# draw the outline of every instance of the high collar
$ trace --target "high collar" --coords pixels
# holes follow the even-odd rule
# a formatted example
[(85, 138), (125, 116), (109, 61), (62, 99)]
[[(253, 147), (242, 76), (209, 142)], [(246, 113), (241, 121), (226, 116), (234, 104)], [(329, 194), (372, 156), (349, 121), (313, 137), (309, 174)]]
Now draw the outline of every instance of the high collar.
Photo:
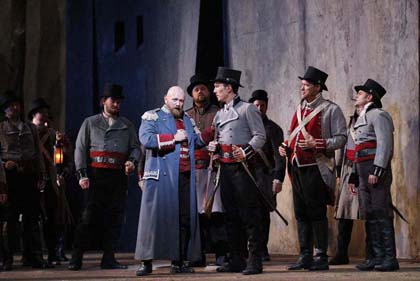
[(323, 98), (321, 93), (320, 92), (312, 102), (307, 102), (305, 99), (303, 103), (304, 106), (309, 108), (312, 109), (316, 108), (321, 102), (322, 100), (323, 102)]
[(363, 109), (360, 113), (359, 116), (364, 116), (366, 113), (371, 107), (374, 103), (372, 102), (370, 102), (366, 104), (365, 105)]
[(226, 110), (226, 111), (230, 109), (232, 107), (233, 107), (240, 102), (240, 98), (237, 94), (233, 99), (233, 100), (228, 103), (224, 105), (224, 110)]

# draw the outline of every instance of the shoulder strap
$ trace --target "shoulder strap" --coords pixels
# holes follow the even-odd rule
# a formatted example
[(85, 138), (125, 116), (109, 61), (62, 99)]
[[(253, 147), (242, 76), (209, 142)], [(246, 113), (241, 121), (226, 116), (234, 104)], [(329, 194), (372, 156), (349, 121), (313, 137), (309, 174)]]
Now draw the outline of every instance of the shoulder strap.
[(298, 125), (289, 136), (289, 145), (291, 142), (301, 130), (303, 130), (305, 139), (307, 133), (304, 127), (320, 112), (330, 104), (326, 101), (325, 101), (319, 105), (307, 116), (302, 120), (301, 117), (301, 104), (298, 105), (298, 108), (296, 112), (297, 115)]

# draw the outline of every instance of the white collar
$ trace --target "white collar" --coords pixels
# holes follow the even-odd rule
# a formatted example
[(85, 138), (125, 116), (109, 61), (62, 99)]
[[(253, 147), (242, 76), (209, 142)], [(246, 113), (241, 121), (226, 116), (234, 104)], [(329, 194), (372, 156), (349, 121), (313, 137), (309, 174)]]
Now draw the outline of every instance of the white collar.
[(224, 110), (227, 111), (233, 106), (234, 100), (233, 98), (230, 102), (224, 105)]
[(360, 113), (359, 116), (364, 116), (366, 113), (367, 108), (372, 104), (374, 103), (372, 102), (370, 102), (366, 104), (365, 105), (363, 109)]

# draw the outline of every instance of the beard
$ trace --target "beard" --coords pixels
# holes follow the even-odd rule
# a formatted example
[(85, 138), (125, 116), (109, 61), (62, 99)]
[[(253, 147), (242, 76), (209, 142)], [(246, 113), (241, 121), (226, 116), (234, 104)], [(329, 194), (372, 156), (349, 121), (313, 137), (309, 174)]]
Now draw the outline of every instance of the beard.
[(210, 98), (208, 96), (200, 95), (193, 101), (196, 103), (204, 104), (208, 102), (209, 102)]
[(107, 115), (114, 116), (118, 116), (119, 112), (119, 109), (114, 107), (105, 105), (104, 110)]
[(171, 110), (170, 108), (170, 111), (173, 116), (178, 119), (178, 118), (182, 118), (184, 113), (183, 109), (176, 108), (172, 108)]

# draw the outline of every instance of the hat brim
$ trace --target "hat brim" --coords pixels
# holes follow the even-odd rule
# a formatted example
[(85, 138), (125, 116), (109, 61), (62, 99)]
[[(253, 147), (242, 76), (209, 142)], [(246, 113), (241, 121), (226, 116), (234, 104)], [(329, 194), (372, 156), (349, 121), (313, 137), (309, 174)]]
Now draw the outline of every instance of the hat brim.
[(215, 79), (210, 82), (220, 82), (233, 85), (237, 85), (236, 86), (244, 88), (240, 83), (234, 82), (231, 80), (221, 79), (221, 78), (219, 79)]
[(27, 116), (29, 120), (33, 118), (32, 115), (38, 110), (42, 108), (45, 108), (50, 109), (50, 106), (48, 105), (42, 105), (44, 106), (39, 106), (32, 109), (28, 112)]
[(210, 86), (209, 82), (205, 81), (198, 81), (191, 83), (187, 88), (187, 92), (191, 97), (192, 95), (192, 91), (194, 88), (196, 86), (201, 84), (206, 86), (209, 90), (210, 92)]
[(319, 85), (321, 86), (321, 90), (328, 91), (328, 89), (326, 85), (324, 84), (318, 84), (317, 82), (310, 78), (298, 76), (299, 79), (302, 80), (306, 80), (310, 82), (315, 85)]
[(102, 98), (107, 98), (111, 97), (112, 98), (125, 99), (125, 96), (121, 95), (121, 96), (105, 95), (103, 95)]
[(20, 97), (13, 97), (15, 98), (11, 98), (7, 100), (0, 105), (0, 108), (3, 110), (5, 110), (7, 105), (13, 102), (17, 102), (16, 101), (21, 103), (22, 105), (23, 101)]
[(354, 89), (356, 92), (363, 91), (367, 93), (367, 94), (371, 94), (374, 98), (374, 101), (376, 105), (380, 108), (382, 108), (382, 105), (381, 100), (378, 94), (375, 92), (374, 91), (370, 92), (371, 89), (363, 85), (357, 85), (359, 86), (355, 86)]

